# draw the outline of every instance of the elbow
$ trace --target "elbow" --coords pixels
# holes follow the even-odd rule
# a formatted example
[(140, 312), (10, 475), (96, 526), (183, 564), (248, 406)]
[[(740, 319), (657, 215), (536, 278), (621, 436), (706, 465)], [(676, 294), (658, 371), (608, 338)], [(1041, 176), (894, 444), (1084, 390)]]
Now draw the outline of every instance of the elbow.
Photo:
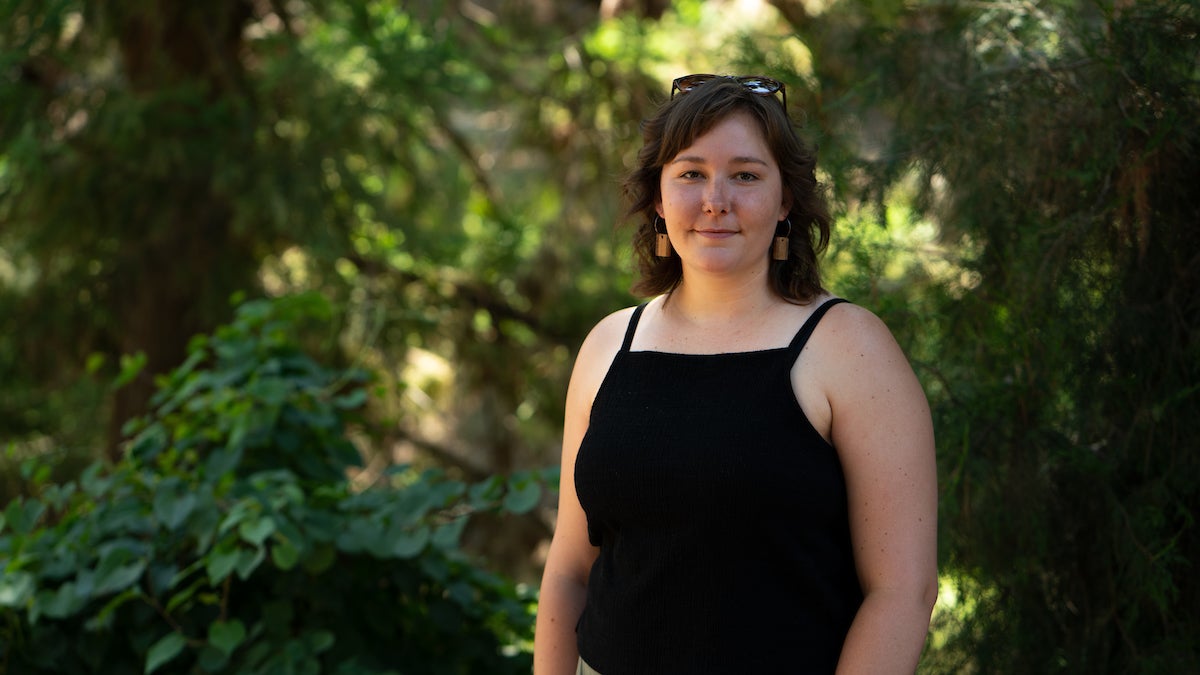
[(927, 582), (924, 587), (921, 596), (921, 606), (926, 611), (927, 615), (931, 616), (937, 601), (939, 586), (938, 578), (935, 572)]
[(916, 602), (916, 606), (915, 611), (925, 618), (927, 626), (932, 619), (932, 616), (937, 600), (939, 589), (939, 582), (936, 571), (927, 575), (924, 583), (915, 588), (910, 597)]
[(913, 621), (918, 621), (923, 617), (927, 624), (931, 620), (938, 593), (938, 582), (936, 574), (921, 582), (914, 578), (905, 583), (896, 583), (864, 588), (864, 604), (869, 605), (891, 607), (888, 611), (908, 617)]

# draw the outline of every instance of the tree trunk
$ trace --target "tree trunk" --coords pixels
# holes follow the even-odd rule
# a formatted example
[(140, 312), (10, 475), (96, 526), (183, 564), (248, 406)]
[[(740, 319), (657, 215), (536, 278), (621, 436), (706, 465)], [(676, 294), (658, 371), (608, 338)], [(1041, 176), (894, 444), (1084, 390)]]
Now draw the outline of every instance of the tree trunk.
[[(231, 232), (232, 208), (214, 189), (213, 178), (220, 159), (185, 151), (174, 157), (164, 179), (149, 178), (138, 188), (155, 208), (147, 208), (148, 222), (133, 224), (142, 240), (124, 251), (115, 286), (113, 313), (118, 320), (121, 354), (144, 353), (147, 363), (139, 376), (116, 393), (111, 412), (107, 448), (111, 459), (120, 456), (121, 428), (130, 419), (145, 413), (155, 388), (154, 377), (170, 370), (184, 359), (187, 343), (195, 334), (208, 331), (229, 315), (229, 295), (254, 283), (255, 254)], [(234, 109), (250, 110), (241, 58), (244, 26), (253, 17), (252, 5), (244, 0), (219, 0), (201, 3), (154, 0), (138, 4), (136, 9), (110, 1), (100, 11), (113, 27), (130, 88), (150, 100), (160, 94), (181, 91), (201, 91), (207, 103), (226, 98)], [(196, 137), (239, 132), (235, 129), (222, 129), (207, 118), (185, 110), (174, 109), (170, 120), (142, 120), (148, 131), (147, 147), (159, 141), (193, 149), (204, 144)], [(228, 154), (229, 135), (219, 141)]]

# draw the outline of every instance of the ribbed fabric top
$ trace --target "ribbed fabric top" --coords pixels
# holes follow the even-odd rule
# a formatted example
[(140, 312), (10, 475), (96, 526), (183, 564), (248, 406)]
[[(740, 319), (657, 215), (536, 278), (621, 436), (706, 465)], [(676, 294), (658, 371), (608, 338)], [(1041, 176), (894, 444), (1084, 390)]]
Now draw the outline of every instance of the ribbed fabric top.
[(811, 425), (794, 397), (790, 372), (803, 346), (834, 299), (817, 308), (787, 347), (740, 353), (696, 355), (629, 350), (644, 304), (635, 310), (624, 341), (596, 395), (575, 466), (576, 491), (587, 516), (589, 537), (601, 549), (590, 575), (586, 605), (576, 629), (581, 657), (603, 675), (679, 675), (771, 673), (833, 673), (849, 625), (862, 600), (850, 544), (845, 481), (836, 452)]

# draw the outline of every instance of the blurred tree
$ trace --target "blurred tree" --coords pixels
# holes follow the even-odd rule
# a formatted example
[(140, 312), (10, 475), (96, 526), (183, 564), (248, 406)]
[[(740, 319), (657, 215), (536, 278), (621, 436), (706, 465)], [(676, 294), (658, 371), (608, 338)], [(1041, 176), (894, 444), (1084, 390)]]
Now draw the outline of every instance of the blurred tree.
[[(7, 113), (1, 134), (6, 146), (3, 197), (6, 248), (29, 282), (4, 300), (12, 321), (22, 326), (19, 349), (8, 346), (7, 370), (22, 373), (15, 381), (43, 380), (60, 385), (79, 373), (88, 354), (145, 354), (146, 372), (117, 393), (112, 406), (109, 445), (114, 448), (122, 421), (142, 411), (153, 386), (149, 374), (162, 372), (180, 361), (188, 338), (225, 315), (231, 291), (252, 287), (260, 236), (235, 227), (229, 172), (238, 157), (253, 156), (255, 112), (241, 59), (244, 25), (251, 15), (246, 3), (214, 3), (185, 8), (165, 1), (71, 6), (75, 3), (9, 3), (5, 20), (6, 60), (18, 68), (9, 69), (2, 95)], [(38, 402), (46, 390), (13, 400), (3, 413), (8, 427), (33, 431), (53, 423), (38, 415), (59, 412)]]
[[(579, 322), (544, 311), (574, 287), (563, 283), (567, 256), (586, 272), (594, 239), (608, 240), (604, 211), (574, 223), (563, 203), (572, 186), (553, 184), (507, 192), (535, 175), (552, 175), (546, 153), (577, 150), (583, 140), (572, 137), (592, 112), (578, 100), (580, 85), (541, 94), (544, 81), (582, 67), (552, 46), (524, 48), (509, 27), (467, 20), (435, 2), (409, 13), (387, 2), (254, 3), (232, 0), (191, 8), (150, 0), (125, 4), (11, 3), (4, 6), (4, 60), (11, 65), (0, 92), (7, 113), (1, 125), (0, 199), (3, 311), (20, 330), (3, 336), (5, 380), (14, 383), (0, 406), (0, 425), (12, 437), (61, 434), (61, 415), (80, 418), (75, 442), (97, 440), (86, 411), (55, 404), (55, 392), (77, 379), (89, 362), (107, 376), (117, 372), (119, 355), (145, 354), (145, 370), (112, 404), (110, 446), (114, 449), (122, 422), (143, 409), (154, 376), (180, 361), (187, 338), (228, 316), (231, 293), (318, 286), (347, 302), (347, 313), (389, 344), (373, 344), (400, 364), (407, 346), (424, 346), (452, 361), (476, 362), (486, 371), (463, 376), (507, 390), (520, 375), (495, 370), (525, 359), (459, 358), (456, 350), (511, 351), (544, 339), (563, 346), (576, 342)], [(375, 302), (392, 295), (383, 315), (352, 299)], [(591, 177), (575, 171), (564, 179), (576, 185)], [(573, 30), (579, 17), (565, 13), (560, 18)], [(566, 305), (566, 314), (595, 311)], [(521, 345), (486, 346), (516, 339)]]
[[(629, 299), (609, 268), (623, 246), (611, 228), (619, 208), (612, 196), (622, 157), (614, 138), (633, 135), (645, 85), (634, 58), (612, 63), (596, 56), (581, 25), (595, 22), (595, 5), (508, 3), (449, 5), (430, 1), (405, 9), (392, 2), (216, 2), (193, 8), (147, 0), (130, 3), (10, 3), (0, 6), (3, 62), (11, 64), (0, 85), (0, 279), (0, 313), (18, 330), (0, 334), (0, 432), (22, 455), (65, 448), (74, 467), (102, 448), (118, 453), (122, 424), (143, 409), (155, 376), (181, 361), (188, 338), (228, 317), (230, 296), (318, 289), (340, 306), (331, 324), (346, 355), (381, 372), (379, 403), (360, 431), (362, 448), (385, 463), (397, 458), (437, 462), (471, 478), (554, 461), (569, 356), (591, 322)], [(547, 531), (544, 521), (532, 520), (524, 536), (490, 538), (509, 547), (508, 560), (524, 560)], [(132, 381), (112, 396), (106, 383), (119, 374)], [(107, 437), (95, 430), (106, 416)]]
[[(107, 381), (143, 370), (141, 388), (180, 357), (187, 338), (228, 316), (228, 295), (320, 290), (338, 309), (328, 328), (341, 357), (379, 373), (371, 408), (353, 435), (372, 458), (362, 480), (395, 459), (438, 464), (465, 478), (555, 462), (567, 372), (583, 333), (603, 314), (631, 301), (616, 182), (639, 144), (637, 126), (677, 73), (767, 70), (786, 80), (794, 111), (821, 145), (821, 165), (841, 218), (826, 264), (833, 289), (883, 314), (911, 355), (935, 407), (943, 490), (943, 599), (927, 670), (1165, 672), (1196, 661), (1200, 590), (1184, 569), (1195, 556), (1200, 395), (1197, 198), (1198, 12), (1195, 1), (920, 3), (879, 0), (735, 2), (548, 2), (536, 0), (401, 3), (384, 0), (221, 1), (192, 9), (146, 0), (122, 4), (63, 1), (0, 6), (0, 317), (0, 435), (14, 439), (15, 454), (95, 450), (102, 415), (116, 431), (137, 400), (109, 402)], [(548, 532), (546, 512), (514, 531), (465, 533), (499, 565), (536, 579), (529, 553)]]
[(1200, 587), (1186, 570), (1199, 553), (1194, 518), (1200, 507), (1200, 459), (1192, 449), (1200, 430), (1200, 252), (1198, 177), (1200, 128), (1200, 6), (1193, 2), (916, 3), (839, 2), (814, 17), (803, 1), (774, 1), (812, 50), (817, 88), (810, 99), (826, 138), (823, 157), (848, 211), (888, 225), (903, 208), (938, 224), (941, 242), (955, 252), (960, 275), (942, 280), (919, 274), (887, 290), (880, 306), (914, 353), (935, 405), (943, 482), (943, 540), (948, 604), (960, 600), (960, 611), (944, 614), (940, 636), (951, 641), (926, 663), (929, 670), (995, 672), (1180, 672), (1195, 667), (1200, 629)]

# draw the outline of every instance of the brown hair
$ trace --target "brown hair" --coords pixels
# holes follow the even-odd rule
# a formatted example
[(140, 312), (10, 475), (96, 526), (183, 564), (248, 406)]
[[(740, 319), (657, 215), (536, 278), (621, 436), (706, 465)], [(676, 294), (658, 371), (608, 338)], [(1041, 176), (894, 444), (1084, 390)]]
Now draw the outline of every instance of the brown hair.
[(637, 166), (623, 181), (624, 194), (630, 205), (626, 216), (645, 218), (634, 233), (633, 244), (639, 275), (631, 291), (642, 297), (667, 293), (676, 288), (682, 279), (681, 259), (673, 250), (667, 258), (654, 257), (656, 204), (660, 197), (660, 179), (663, 166), (719, 123), (734, 113), (746, 112), (757, 122), (764, 139), (780, 169), (784, 194), (792, 200), (788, 218), (791, 224), (788, 260), (770, 260), (769, 281), (771, 289), (787, 301), (804, 304), (823, 291), (817, 258), (827, 245), (830, 237), (830, 218), (822, 187), (815, 179), (815, 154), (798, 136), (786, 111), (775, 96), (755, 93), (733, 79), (722, 77), (703, 83), (663, 104), (655, 115), (642, 123), (643, 145), (637, 157)]

